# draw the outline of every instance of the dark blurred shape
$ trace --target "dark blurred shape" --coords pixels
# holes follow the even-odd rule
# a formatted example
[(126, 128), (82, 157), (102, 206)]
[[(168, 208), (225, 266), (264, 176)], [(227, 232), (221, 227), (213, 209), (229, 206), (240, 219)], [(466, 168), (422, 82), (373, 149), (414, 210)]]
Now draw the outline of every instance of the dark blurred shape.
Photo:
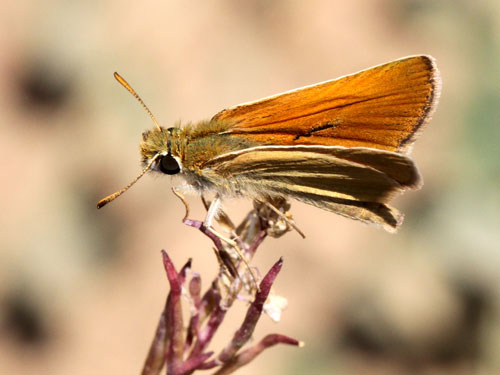
[[(437, 7), (444, 6), (454, 5), (446, 1), (439, 3), (432, 0), (387, 0), (384, 7), (384, 13), (388, 14), (392, 17), (396, 17), (399, 18), (403, 21), (407, 21), (410, 19), (424, 15), (426, 13), (430, 13), (435, 12)], [(458, 4), (459, 0), (452, 0)]]
[[(340, 342), (341, 347), (347, 350), (352, 350), (362, 352), (362, 353), (374, 356), (390, 356), (393, 348), (398, 347), (401, 342), (394, 331), (390, 329), (384, 330), (384, 334), (372, 332), (371, 328), (353, 321), (347, 321), (346, 324), (341, 327)], [(387, 325), (387, 322), (378, 321), (383, 326)]]
[(464, 358), (475, 362), (481, 359), (481, 345), (483, 329), (487, 321), (492, 319), (488, 316), (492, 311), (493, 296), (484, 288), (459, 282), (452, 286), (461, 303), (462, 311), (461, 321), (459, 321), (455, 337), (449, 337), (448, 348), (443, 348), (441, 360)]
[[(80, 176), (68, 184), (68, 192), (73, 191), (78, 191), (78, 208), (80, 229), (88, 240), (87, 244), (88, 248), (85, 252), (86, 259), (91, 263), (93, 268), (97, 265), (104, 266), (112, 266), (117, 263), (122, 259), (122, 255), (120, 243), (121, 236), (127, 227), (127, 222), (125, 217), (116, 209), (97, 210), (96, 206), (96, 202), (108, 193), (112, 188), (102, 187), (98, 181), (103, 181), (101, 173), (97, 172), (96, 174), (91, 173)], [(90, 185), (85, 181), (95, 181), (95, 184)], [(82, 256), (78, 250), (77, 256)]]
[(263, 28), (261, 31), (263, 31), (267, 34), (277, 32), (280, 27), (283, 26), (283, 20), (287, 20), (290, 7), (285, 4), (287, 3), (280, 0), (271, 1), (263, 0), (255, 0), (253, 1), (240, 1), (242, 2), (228, 1), (225, 2), (225, 8), (231, 11), (232, 16)]
[(345, 310), (337, 339), (341, 349), (356, 354), (365, 359), (371, 358), (376, 362), (385, 361), (389, 363), (396, 363), (410, 371), (434, 368), (452, 369), (464, 365), (472, 369), (481, 359), (482, 350), (481, 345), (484, 325), (487, 321), (492, 298), (484, 289), (466, 284), (452, 282), (449, 286), (452, 294), (456, 297), (460, 307), (460, 314), (452, 323), (451, 328), (438, 333), (428, 330), (432, 337), (412, 338), (399, 331), (396, 324), (391, 320), (390, 314), (380, 308), (368, 297), (352, 305)]
[(442, 1), (424, 0), (384, 0), (377, 9), (380, 17), (386, 20), (387, 24), (391, 26), (393, 30), (399, 33), (412, 30), (414, 33), (417, 28), (419, 33), (421, 33), (422, 23), (423, 20), (427, 20), (430, 16), (438, 14), (443, 11), (450, 11), (454, 7), (459, 7), (461, 0), (446, 0)]
[(45, 345), (49, 338), (48, 331), (43, 314), (39, 306), (29, 294), (16, 292), (6, 298), (3, 302), (2, 308), (3, 312), (2, 331), (6, 331), (8, 335), (17, 340), (19, 344), (34, 347), (41, 347)]
[(23, 105), (30, 110), (56, 111), (65, 105), (71, 97), (73, 89), (72, 82), (67, 74), (63, 72), (55, 66), (37, 61), (34, 61), (19, 72), (14, 83), (18, 88), (19, 95)]
[(393, 1), (393, 6), (397, 6), (399, 5), (401, 13), (403, 13), (408, 18), (419, 15), (425, 12), (432, 11), (436, 6), (435, 2), (431, 0), (400, 0), (396, 1)]
[(264, 0), (256, 0), (254, 1), (242, 2), (226, 1), (226, 7), (232, 7), (234, 11), (238, 13), (255, 21), (260, 22), (262, 18), (268, 16), (270, 11), (274, 8), (282, 6), (281, 1), (277, 1), (271, 2)]

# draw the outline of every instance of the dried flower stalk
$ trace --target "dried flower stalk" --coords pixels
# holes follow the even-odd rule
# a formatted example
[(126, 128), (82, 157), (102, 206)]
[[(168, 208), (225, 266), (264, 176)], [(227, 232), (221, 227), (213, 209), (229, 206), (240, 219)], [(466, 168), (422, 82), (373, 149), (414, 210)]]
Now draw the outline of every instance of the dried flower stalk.
[[(265, 349), (277, 344), (302, 345), (298, 340), (279, 334), (270, 334), (254, 345), (244, 350), (243, 346), (250, 340), (266, 304), (269, 304), (271, 288), (282, 267), (283, 260), (279, 259), (257, 285), (255, 272), (248, 265), (261, 243), (268, 235), (279, 237), (295, 226), (287, 213), (289, 206), (285, 200), (269, 203), (255, 203), (254, 208), (237, 227), (232, 222), (224, 211), (220, 212), (217, 222), (232, 238), (226, 238), (220, 235), (211, 228), (207, 228), (202, 221), (188, 219), (189, 209), (182, 196), (176, 192), (186, 206), (185, 224), (198, 229), (213, 241), (220, 265), (219, 273), (203, 296), (201, 290), (201, 276), (191, 271), (190, 259), (178, 273), (166, 252), (162, 251), (163, 261), (170, 287), (170, 291), (142, 372), (143, 375), (158, 375), (164, 366), (168, 375), (187, 375), (199, 370), (215, 369), (215, 374), (219, 375), (232, 373), (253, 360)], [(226, 313), (235, 300), (243, 296), (254, 296), (241, 325), (229, 343), (216, 355), (207, 349), (212, 339), (224, 320)], [(184, 326), (182, 299), (188, 298), (190, 310), (190, 320)]]

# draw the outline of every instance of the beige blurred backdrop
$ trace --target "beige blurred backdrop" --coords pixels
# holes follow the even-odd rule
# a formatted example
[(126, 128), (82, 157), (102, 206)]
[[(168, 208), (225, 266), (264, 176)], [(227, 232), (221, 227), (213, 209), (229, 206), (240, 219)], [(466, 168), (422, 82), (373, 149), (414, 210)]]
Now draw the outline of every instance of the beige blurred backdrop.
[[(413, 154), (426, 181), (422, 191), (407, 193), (395, 203), (407, 216), (398, 234), (390, 234), (302, 204), (292, 204), (292, 214), (307, 237), (304, 241), (293, 231), (280, 239), (266, 239), (253, 262), (264, 272), (282, 255), (286, 262), (275, 284), (275, 292), (288, 298), (289, 305), (278, 325), (264, 315), (255, 334), (255, 340), (275, 331), (305, 341), (305, 348), (279, 346), (269, 349), (239, 373), (244, 374), (490, 374), (500, 372), (500, 229), (500, 2), (493, 0), (224, 1), (200, 1), (3, 1), (0, 6), (0, 374), (135, 374), (140, 371), (168, 291), (159, 249), (166, 249), (179, 267), (191, 256), (207, 287), (218, 267), (208, 239), (180, 222), (185, 210), (169, 189), (176, 182), (168, 177), (145, 177), (125, 195), (99, 212), (95, 207), (97, 200), (128, 183), (140, 170), (138, 147), (142, 131), (154, 125), (136, 101), (112, 77), (118, 70), (136, 89), (163, 125), (206, 119), (226, 107), (353, 72), (407, 55), (430, 54), (436, 58), (444, 81), (441, 99), (433, 120), (417, 142)], [(229, 314), (212, 347), (217, 351), (228, 341), (246, 311), (243, 301)], [(226, 210), (236, 219), (252, 206), (247, 201), (230, 201)], [(204, 217), (198, 200), (192, 196), (193, 218)]]

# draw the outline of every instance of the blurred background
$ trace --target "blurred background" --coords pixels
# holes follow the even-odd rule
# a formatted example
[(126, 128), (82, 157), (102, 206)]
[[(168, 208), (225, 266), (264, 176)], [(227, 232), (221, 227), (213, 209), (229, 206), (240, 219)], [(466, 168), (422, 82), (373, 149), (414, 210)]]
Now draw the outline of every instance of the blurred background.
[[(289, 305), (278, 325), (263, 316), (254, 337), (258, 340), (268, 333), (279, 332), (306, 342), (305, 348), (278, 346), (268, 350), (239, 373), (244, 374), (490, 374), (500, 372), (500, 147), (500, 2), (493, 0), (466, 0), (244, 1), (45, 1), (3, 1), (0, 5), (0, 210), (0, 374), (134, 374), (140, 371), (168, 291), (159, 249), (166, 249), (179, 267), (191, 256), (207, 287), (218, 267), (208, 239), (180, 222), (185, 210), (170, 191), (171, 178), (146, 177), (119, 200), (97, 212), (95, 202), (129, 182), (140, 170), (138, 147), (142, 132), (154, 125), (132, 96), (116, 83), (112, 74), (117, 70), (131, 83), (163, 125), (207, 119), (223, 108), (353, 72), (407, 55), (430, 54), (436, 58), (443, 78), (443, 93), (435, 116), (412, 151), (426, 182), (421, 191), (407, 193), (394, 204), (406, 214), (405, 223), (395, 235), (295, 202), (291, 211), (307, 238), (303, 240), (293, 232), (277, 240), (268, 238), (253, 261), (264, 272), (282, 255), (286, 262), (275, 284), (275, 292), (287, 298)], [(213, 349), (218, 350), (227, 342), (244, 315), (245, 303), (239, 304), (215, 339)], [(225, 208), (236, 221), (252, 206), (248, 201), (230, 201)], [(192, 196), (192, 218), (203, 218), (201, 203)]]

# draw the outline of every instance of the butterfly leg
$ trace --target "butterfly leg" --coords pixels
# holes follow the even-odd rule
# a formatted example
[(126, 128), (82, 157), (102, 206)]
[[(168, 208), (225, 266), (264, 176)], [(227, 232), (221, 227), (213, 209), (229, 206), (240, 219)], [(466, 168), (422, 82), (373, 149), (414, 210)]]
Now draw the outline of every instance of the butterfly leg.
[(277, 239), (287, 232), (293, 229), (303, 238), (305, 238), (304, 233), (298, 228), (289, 212), (290, 204), (286, 199), (278, 197), (270, 198), (270, 197), (261, 200), (255, 199), (253, 203), (256, 214), (260, 219), (262, 225), (269, 235)]
[(211, 203), (208, 209), (207, 214), (203, 223), (208, 232), (215, 236), (220, 240), (228, 244), (238, 255), (241, 260), (245, 265), (249, 272), (258, 290), (257, 278), (250, 266), (244, 253), (238, 242), (228, 238), (224, 236), (218, 232), (213, 228), (212, 224), (221, 209), (221, 199), (219, 195), (217, 195)]
[(217, 195), (211, 203), (208, 209), (207, 214), (204, 221), (204, 225), (208, 228), (212, 227), (213, 222), (216, 217), (221, 206), (221, 200), (219, 195)]

